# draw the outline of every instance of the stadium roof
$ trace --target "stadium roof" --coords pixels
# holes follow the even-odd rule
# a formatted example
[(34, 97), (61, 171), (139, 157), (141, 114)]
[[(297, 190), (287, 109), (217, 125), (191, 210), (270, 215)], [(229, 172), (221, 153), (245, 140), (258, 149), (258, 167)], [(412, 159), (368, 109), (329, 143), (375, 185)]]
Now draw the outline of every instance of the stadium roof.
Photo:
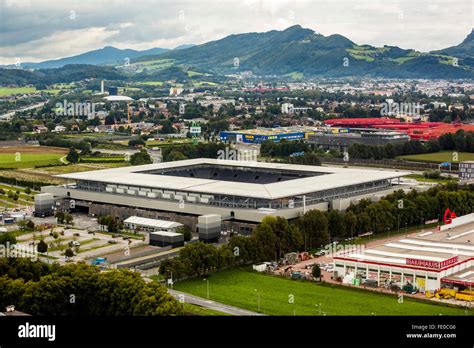
[[(178, 191), (185, 191), (206, 194), (217, 194), (268, 199), (275, 199), (306, 194), (314, 192), (339, 188), (345, 186), (368, 183), (380, 180), (387, 180), (401, 177), (409, 173), (380, 170), (368, 170), (356, 168), (343, 168), (286, 164), (243, 161), (237, 161), (214, 159), (200, 158), (187, 160), (117, 168), (94, 171), (56, 175), (58, 177), (66, 179), (95, 181), (112, 184), (142, 187)], [(202, 164), (254, 168), (261, 170), (269, 169), (276, 169), (309, 172), (317, 172), (324, 175), (319, 175), (266, 184), (250, 183), (197, 178), (150, 174), (142, 171), (156, 170), (168, 168), (176, 168)]]

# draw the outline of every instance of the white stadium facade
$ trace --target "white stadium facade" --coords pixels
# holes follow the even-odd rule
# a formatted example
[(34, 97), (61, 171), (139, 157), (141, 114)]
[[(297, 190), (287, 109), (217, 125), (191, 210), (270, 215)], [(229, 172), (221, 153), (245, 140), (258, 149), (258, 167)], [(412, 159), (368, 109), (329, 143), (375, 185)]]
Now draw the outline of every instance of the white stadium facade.
[(356, 198), (374, 196), (395, 188), (400, 182), (400, 178), (407, 173), (401, 172), (284, 164), (199, 158), (195, 159), (58, 175), (57, 176), (68, 181), (65, 185), (43, 187), (42, 191), (52, 193), (56, 199), (77, 209), (92, 215), (110, 214), (125, 219), (131, 216), (139, 216), (180, 222), (196, 228), (199, 216), (211, 215), (220, 217), (223, 230), (233, 230), (244, 234), (248, 232), (266, 216), (271, 215), (292, 219), (302, 215), (306, 211), (312, 209), (326, 210), (330, 207), (336, 209), (344, 209)]

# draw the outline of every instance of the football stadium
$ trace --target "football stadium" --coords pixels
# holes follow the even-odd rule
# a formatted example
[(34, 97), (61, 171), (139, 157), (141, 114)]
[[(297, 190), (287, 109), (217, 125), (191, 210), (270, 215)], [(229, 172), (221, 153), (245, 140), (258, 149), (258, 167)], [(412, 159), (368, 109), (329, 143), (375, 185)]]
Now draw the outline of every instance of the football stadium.
[(57, 175), (68, 181), (65, 185), (43, 187), (42, 191), (53, 194), (56, 200), (71, 205), (71, 200), (75, 209), (95, 216), (109, 214), (125, 219), (131, 216), (136, 216), (181, 222), (195, 229), (199, 217), (205, 215), (219, 216), (224, 230), (231, 225), (239, 232), (248, 232), (266, 216), (270, 215), (293, 219), (310, 209), (326, 210), (330, 207), (336, 209), (344, 209), (355, 199), (385, 193), (400, 184), (400, 178), (407, 173), (389, 171), (297, 165), (244, 161), (236, 161), (200, 158), (196, 159)]

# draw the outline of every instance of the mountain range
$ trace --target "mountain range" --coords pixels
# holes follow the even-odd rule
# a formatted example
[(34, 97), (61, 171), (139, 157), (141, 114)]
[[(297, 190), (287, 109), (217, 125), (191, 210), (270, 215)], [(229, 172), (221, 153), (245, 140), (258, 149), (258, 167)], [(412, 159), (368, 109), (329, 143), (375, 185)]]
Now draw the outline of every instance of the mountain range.
[[(179, 51), (165, 52), (160, 55), (160, 59), (173, 59), (176, 64), (186, 64), (194, 67), (219, 73), (230, 73), (237, 70), (249, 70), (260, 75), (289, 75), (302, 74), (306, 76), (340, 77), (345, 76), (363, 76), (403, 78), (474, 78), (474, 34), (472, 33), (459, 45), (435, 52), (425, 53), (393, 46), (376, 47), (368, 45), (359, 45), (341, 35), (325, 36), (297, 25), (282, 31), (271, 31), (264, 33), (253, 33), (234, 35)], [(239, 60), (239, 68), (234, 67), (234, 58)]]
[[(219, 75), (230, 74), (243, 71), (250, 71), (258, 75), (270, 75), (287, 76), (291, 78), (312, 77), (342, 77), (349, 76), (364, 77), (453, 79), (464, 78), (474, 78), (474, 30), (459, 45), (431, 52), (423, 52), (391, 46), (376, 47), (369, 45), (360, 45), (339, 34), (325, 36), (297, 25), (281, 31), (274, 30), (261, 33), (247, 33), (229, 36), (199, 45), (187, 45), (170, 50), (159, 48), (141, 51), (108, 47), (74, 56), (40, 63), (23, 63), (23, 67), (37, 69), (31, 72), (38, 79), (54, 79), (55, 74), (64, 80), (86, 75), (130, 79), (130, 73), (113, 68), (113, 63), (123, 64), (124, 58), (130, 58), (132, 65), (142, 65), (142, 69), (134, 77), (146, 78), (147, 74), (157, 75), (157, 71), (162, 71), (162, 76), (168, 76), (174, 72), (190, 69), (196, 71)], [(0, 83), (5, 83), (4, 76), (8, 76), (8, 81), (16, 80), (13, 72), (6, 73), (0, 69)], [(61, 74), (50, 73), (47, 69), (60, 67)], [(23, 81), (28, 79), (24, 72), (18, 75)], [(67, 74), (68, 67), (74, 70), (74, 74)], [(94, 65), (95, 69), (89, 69), (86, 65)], [(81, 73), (81, 69), (87, 69), (88, 73)]]
[[(123, 64), (125, 59), (131, 59), (139, 57), (152, 56), (156, 56), (167, 51), (171, 51), (170, 49), (160, 48), (154, 48), (146, 50), (121, 49), (110, 46), (106, 46), (106, 47), (77, 55), (53, 60), (48, 60), (43, 62), (35, 63), (28, 62), (22, 63), (22, 67), (29, 69), (45, 69), (58, 68), (72, 64), (81, 64), (102, 65), (106, 64), (119, 63)], [(194, 45), (183, 45), (175, 48), (174, 51), (191, 47)]]

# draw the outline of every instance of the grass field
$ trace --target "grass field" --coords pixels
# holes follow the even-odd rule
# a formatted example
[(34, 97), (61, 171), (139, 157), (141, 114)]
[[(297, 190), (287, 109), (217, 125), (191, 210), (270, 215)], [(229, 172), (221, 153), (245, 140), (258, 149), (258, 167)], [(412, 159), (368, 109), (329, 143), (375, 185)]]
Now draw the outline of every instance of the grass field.
[(467, 161), (474, 160), (474, 153), (458, 152), (458, 161), (453, 161), (453, 151), (444, 151), (440, 152), (427, 154), (412, 155), (400, 156), (397, 158), (410, 161), (430, 162), (437, 163), (446, 162), (450, 162)]
[(191, 315), (204, 316), (229, 316), (229, 314), (217, 311), (203, 307), (187, 303), (183, 303), (183, 305), (185, 312), (191, 314)]
[(423, 175), (419, 174), (411, 174), (404, 177), (414, 179), (420, 182), (438, 183), (441, 184), (454, 183), (458, 182), (458, 179), (456, 178), (446, 178), (442, 177), (438, 179), (426, 178)]
[[(321, 313), (328, 315), (360, 315), (364, 316), (377, 315), (394, 315), (398, 316), (411, 315), (473, 315), (473, 311), (459, 308), (454, 308), (405, 298), (403, 303), (399, 303), (396, 296), (385, 295), (361, 290), (292, 280), (254, 272), (248, 268), (244, 269), (233, 269), (224, 271), (208, 276), (210, 299), (219, 302), (257, 312), (260, 303), (260, 312), (272, 315), (320, 315), (319, 303), (321, 306)], [(201, 277), (194, 279), (175, 283), (174, 289), (206, 298), (207, 284)], [(293, 303), (289, 302), (293, 298)]]
[(66, 155), (68, 149), (52, 147), (28, 146), (19, 146), (17, 147), (6, 147), (0, 148), (0, 168), (29, 168), (37, 166), (54, 165), (61, 165), (60, 158)]
[(67, 154), (67, 149), (63, 148), (55, 147), (29, 146), (14, 146), (10, 147), (4, 147), (0, 148), (0, 167), (5, 168), (24, 168), (42, 165), (61, 164), (59, 159)]
[(43, 92), (53, 94), (58, 94), (61, 90), (57, 89), (45, 90), (38, 90), (34, 87), (1, 87), (0, 90), (0, 97), (13, 95), (22, 94), (29, 94), (39, 92)]

